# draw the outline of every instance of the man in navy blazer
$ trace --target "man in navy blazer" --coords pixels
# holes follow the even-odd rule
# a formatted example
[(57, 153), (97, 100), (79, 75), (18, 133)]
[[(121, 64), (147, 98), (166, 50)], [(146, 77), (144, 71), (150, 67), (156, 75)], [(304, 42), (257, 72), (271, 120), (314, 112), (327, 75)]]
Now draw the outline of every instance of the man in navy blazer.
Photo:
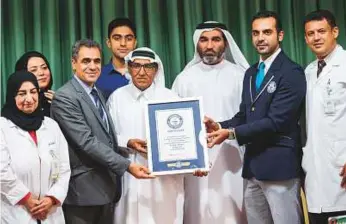
[(208, 146), (211, 147), (222, 142), (227, 139), (236, 139), (240, 145), (246, 145), (243, 168), (243, 175), (248, 181), (245, 191), (245, 206), (248, 222), (257, 224), (264, 223), (297, 224), (302, 222), (302, 214), (300, 200), (300, 190), (299, 173), (301, 169), (301, 150), (299, 120), (306, 92), (306, 82), (304, 72), (300, 66), (289, 59), (279, 47), (284, 35), (278, 15), (274, 12), (264, 11), (256, 14), (252, 21), (252, 38), (253, 44), (260, 56), (260, 60), (246, 71), (243, 84), (242, 100), (239, 111), (232, 119), (217, 123), (206, 117), (205, 122), (208, 133)]

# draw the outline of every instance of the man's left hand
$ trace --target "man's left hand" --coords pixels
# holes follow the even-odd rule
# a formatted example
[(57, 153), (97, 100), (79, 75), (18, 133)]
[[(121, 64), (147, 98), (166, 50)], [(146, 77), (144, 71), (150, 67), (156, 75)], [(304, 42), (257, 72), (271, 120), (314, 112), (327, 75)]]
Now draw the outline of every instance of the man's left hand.
[(218, 130), (207, 134), (208, 144), (207, 144), (209, 148), (211, 148), (216, 144), (220, 144), (229, 137), (230, 133), (233, 130), (225, 129), (220, 129)]
[(339, 175), (342, 177), (341, 186), (341, 187), (346, 189), (346, 163), (342, 168), (342, 169)]

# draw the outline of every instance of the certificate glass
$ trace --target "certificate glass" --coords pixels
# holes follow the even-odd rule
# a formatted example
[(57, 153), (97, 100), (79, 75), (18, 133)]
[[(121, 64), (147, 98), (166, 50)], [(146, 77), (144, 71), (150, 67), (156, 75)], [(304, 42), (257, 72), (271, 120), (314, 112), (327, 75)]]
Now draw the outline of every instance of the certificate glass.
[(202, 98), (185, 98), (172, 101), (152, 101), (147, 103), (145, 117), (148, 154), (148, 165), (151, 172), (155, 175), (161, 175), (187, 173), (192, 173), (196, 170), (209, 171), (209, 163), (207, 149), (206, 131), (203, 123), (202, 102)]

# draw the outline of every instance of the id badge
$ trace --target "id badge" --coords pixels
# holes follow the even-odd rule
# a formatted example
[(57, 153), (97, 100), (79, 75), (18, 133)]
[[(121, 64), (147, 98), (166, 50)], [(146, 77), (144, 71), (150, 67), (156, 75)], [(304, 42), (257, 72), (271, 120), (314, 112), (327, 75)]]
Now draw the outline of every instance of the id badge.
[(335, 103), (334, 102), (331, 98), (332, 89), (330, 85), (331, 85), (331, 80), (329, 79), (327, 83), (326, 90), (326, 99), (324, 105), (324, 111), (326, 115), (334, 115), (336, 111), (335, 107)]
[(52, 157), (51, 166), (51, 178), (54, 184), (56, 182), (59, 177), (59, 161), (53, 150), (50, 150), (50, 153)]
[(329, 99), (327, 100), (326, 101), (324, 105), (324, 111), (326, 115), (334, 115), (335, 113), (335, 106), (334, 101), (333, 101)]

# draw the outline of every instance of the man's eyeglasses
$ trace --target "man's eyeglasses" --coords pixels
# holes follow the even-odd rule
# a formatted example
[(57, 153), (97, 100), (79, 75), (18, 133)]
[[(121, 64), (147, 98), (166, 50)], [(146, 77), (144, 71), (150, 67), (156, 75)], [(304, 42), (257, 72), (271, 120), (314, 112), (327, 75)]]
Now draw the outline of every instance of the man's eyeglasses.
[(143, 67), (145, 72), (147, 73), (151, 73), (156, 71), (158, 68), (158, 64), (154, 62), (152, 63), (142, 64), (134, 62), (128, 62), (128, 64), (130, 68), (131, 69), (136, 73), (138, 73), (141, 69)]

